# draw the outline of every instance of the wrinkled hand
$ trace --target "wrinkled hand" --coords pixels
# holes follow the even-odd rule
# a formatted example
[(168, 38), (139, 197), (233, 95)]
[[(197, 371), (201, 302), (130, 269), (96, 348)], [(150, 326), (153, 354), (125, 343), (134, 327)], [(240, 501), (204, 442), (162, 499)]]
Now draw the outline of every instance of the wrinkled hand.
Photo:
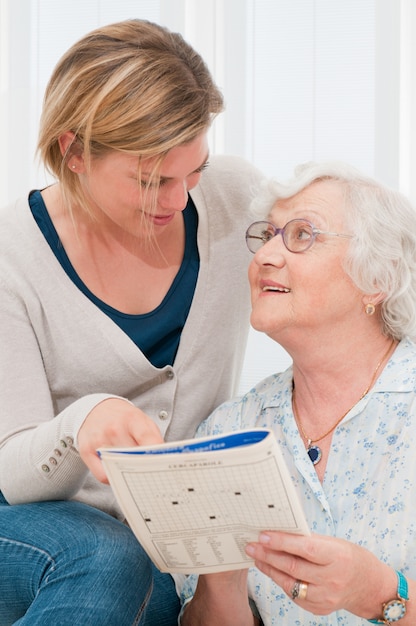
[(195, 593), (191, 602), (187, 604), (181, 622), (182, 626), (236, 626), (258, 626), (259, 622), (253, 615), (248, 601), (247, 584), (247, 578), (248, 570), (236, 570), (219, 573), (199, 575)]
[(302, 536), (286, 533), (268, 531), (261, 534), (258, 543), (247, 544), (246, 551), (255, 561), (255, 566), (282, 588), (290, 598), (296, 580), (308, 583), (306, 598), (293, 600), (306, 610), (316, 615), (326, 615), (340, 609), (344, 609), (363, 618), (371, 619), (380, 615), (382, 603), (396, 595), (397, 581), (395, 572), (366, 549), (345, 540), (322, 535)]
[(108, 446), (128, 447), (130, 446), (158, 444), (163, 442), (163, 438), (156, 424), (142, 411), (125, 400), (114, 398), (110, 398), (97, 405), (88, 415), (78, 433), (78, 444), (80, 456), (90, 470), (99, 481), (106, 483), (108, 482), (103, 466), (96, 452), (97, 448)]

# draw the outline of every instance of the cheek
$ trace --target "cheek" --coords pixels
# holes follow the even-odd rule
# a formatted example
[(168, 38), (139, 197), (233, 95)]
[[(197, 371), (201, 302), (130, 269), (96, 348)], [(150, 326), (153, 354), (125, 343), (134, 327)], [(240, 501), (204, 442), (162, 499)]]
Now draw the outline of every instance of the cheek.
[[(117, 205), (127, 207), (140, 205), (144, 194), (142, 189), (135, 178), (130, 178), (120, 179), (120, 177), (109, 174), (107, 177), (103, 177), (96, 185), (98, 192), (104, 200), (108, 200)], [(154, 192), (150, 189), (149, 196), (153, 196)]]
[(360, 295), (357, 289), (345, 272), (339, 257), (335, 257), (325, 264), (309, 265), (308, 270), (297, 283), (297, 288), (309, 310), (321, 311), (322, 315), (326, 311), (333, 315), (342, 315), (351, 310), (355, 305), (356, 300)]
[(250, 283), (253, 281), (256, 274), (256, 272), (253, 261), (251, 261), (248, 268), (248, 275)]
[(253, 299), (254, 291), (258, 277), (257, 265), (255, 264), (254, 260), (252, 260), (249, 266), (248, 271), (248, 278), (251, 290), (252, 290), (252, 297)]
[(106, 177), (92, 177), (85, 181), (85, 189), (88, 195), (98, 208), (112, 218), (117, 216), (122, 217), (128, 217), (140, 210), (143, 204), (142, 191), (135, 180), (129, 181), (121, 184), (119, 178), (110, 175)]
[(199, 182), (201, 178), (201, 172), (197, 172), (192, 174), (187, 178), (187, 188), (188, 190), (192, 190)]

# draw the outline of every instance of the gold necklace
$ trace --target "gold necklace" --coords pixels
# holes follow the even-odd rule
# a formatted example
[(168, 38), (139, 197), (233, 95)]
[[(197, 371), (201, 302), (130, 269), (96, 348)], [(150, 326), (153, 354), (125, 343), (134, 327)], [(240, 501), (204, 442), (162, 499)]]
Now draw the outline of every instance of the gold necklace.
[(307, 452), (313, 464), (316, 465), (322, 459), (322, 451), (320, 447), (315, 444), (323, 439), (336, 429), (336, 428), (357, 403), (365, 396), (373, 385), (375, 381), (377, 373), (381, 365), (387, 357), (394, 344), (394, 338), (389, 345), (387, 350), (377, 364), (369, 384), (360, 397), (335, 423), (329, 430), (319, 437), (312, 439), (306, 434), (304, 430), (298, 414), (296, 402), (294, 382), (293, 385), (292, 400), (294, 416), (302, 434), (307, 443)]

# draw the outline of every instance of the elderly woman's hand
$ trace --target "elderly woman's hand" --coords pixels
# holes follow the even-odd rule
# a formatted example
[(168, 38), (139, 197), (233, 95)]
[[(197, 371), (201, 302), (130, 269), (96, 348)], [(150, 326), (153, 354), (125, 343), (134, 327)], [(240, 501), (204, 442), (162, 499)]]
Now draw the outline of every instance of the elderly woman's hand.
[(236, 570), (213, 574), (199, 575), (198, 584), (192, 601), (187, 605), (181, 620), (181, 626), (236, 626), (258, 626), (259, 620), (253, 616), (248, 600), (247, 583), (247, 576), (248, 570)]
[(247, 554), (254, 558), (256, 567), (282, 588), (293, 600), (306, 610), (316, 615), (326, 615), (340, 609), (344, 609), (358, 616), (368, 619), (380, 617), (382, 604), (395, 597), (397, 592), (397, 580), (396, 573), (367, 550), (348, 541), (321, 535), (302, 536), (286, 533), (268, 531), (261, 534), (258, 543), (251, 543), (246, 548)]

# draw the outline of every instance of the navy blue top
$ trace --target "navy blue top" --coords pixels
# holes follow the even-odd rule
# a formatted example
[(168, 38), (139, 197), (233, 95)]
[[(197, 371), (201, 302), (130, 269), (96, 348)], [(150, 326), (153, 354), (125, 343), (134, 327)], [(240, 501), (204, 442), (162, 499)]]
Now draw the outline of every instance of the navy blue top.
[(155, 367), (162, 367), (168, 364), (173, 365), (179, 344), (181, 333), (189, 312), (195, 290), (199, 269), (199, 256), (197, 242), (198, 215), (192, 199), (188, 196), (188, 202), (183, 214), (186, 234), (184, 256), (178, 272), (169, 290), (160, 305), (153, 311), (140, 315), (134, 315), (123, 313), (113, 308), (95, 296), (82, 281), (74, 269), (61, 243), (57, 232), (49, 216), (40, 191), (32, 191), (29, 197), (29, 202), (32, 213), (41, 231), (56, 257), (67, 274), (77, 287), (97, 306), (115, 322), (133, 341)]

